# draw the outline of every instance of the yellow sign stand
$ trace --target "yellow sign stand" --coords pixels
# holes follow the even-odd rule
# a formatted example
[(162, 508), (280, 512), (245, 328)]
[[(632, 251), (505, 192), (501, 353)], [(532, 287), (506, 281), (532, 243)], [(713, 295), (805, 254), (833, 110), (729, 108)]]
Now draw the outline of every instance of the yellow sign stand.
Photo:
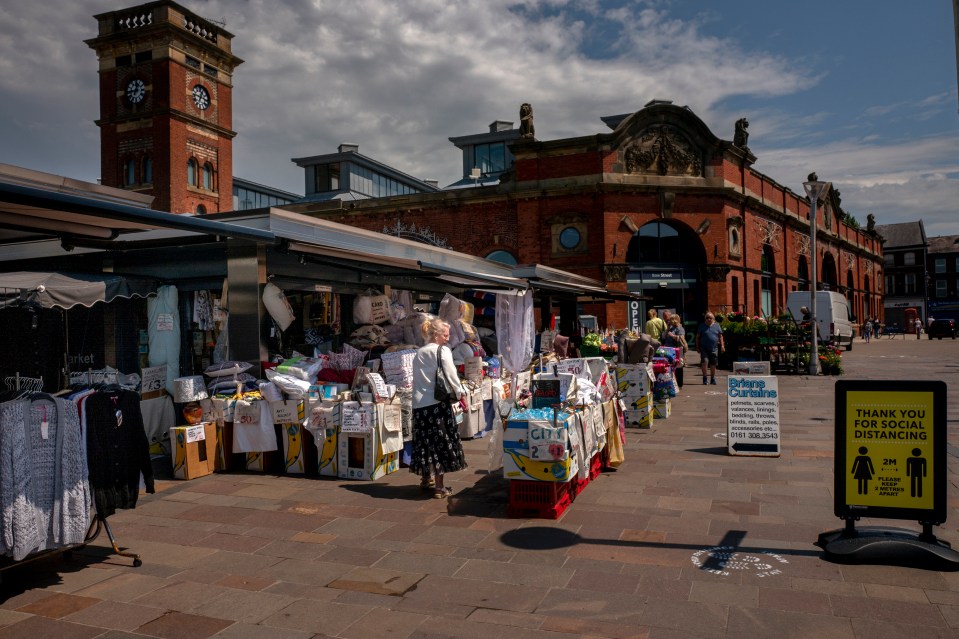
[[(922, 549), (947, 562), (959, 565), (959, 554), (933, 535), (932, 526), (945, 523), (947, 510), (946, 435), (946, 384), (941, 381), (839, 380), (835, 390), (835, 426), (834, 513), (847, 524), (844, 529), (820, 534), (817, 544), (833, 559), (849, 561), (884, 552), (901, 550), (906, 546)], [(922, 533), (887, 527), (855, 527), (855, 522), (863, 517), (873, 517), (916, 520), (922, 525)]]

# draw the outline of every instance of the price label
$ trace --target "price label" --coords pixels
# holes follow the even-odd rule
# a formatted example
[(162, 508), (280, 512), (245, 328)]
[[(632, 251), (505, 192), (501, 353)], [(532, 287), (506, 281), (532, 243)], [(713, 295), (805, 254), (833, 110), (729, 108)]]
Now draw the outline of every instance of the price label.
[(556, 366), (557, 373), (569, 373), (578, 378), (589, 380), (591, 376), (588, 365), (585, 359), (581, 358), (570, 358), (559, 362)]
[(190, 443), (198, 441), (203, 441), (206, 439), (205, 434), (205, 429), (203, 424), (198, 424), (186, 428), (186, 443)]
[(473, 381), (480, 381), (482, 378), (482, 358), (477, 356), (464, 358), (464, 375), (465, 379)]
[(271, 402), (271, 407), (273, 415), (274, 423), (281, 424), (291, 424), (299, 422), (298, 415), (300, 402), (297, 400), (287, 400)]
[(175, 327), (175, 322), (174, 315), (170, 313), (159, 313), (156, 318), (156, 331), (173, 331)]
[(141, 370), (141, 394), (158, 391), (165, 388), (167, 373), (167, 365), (145, 368)]

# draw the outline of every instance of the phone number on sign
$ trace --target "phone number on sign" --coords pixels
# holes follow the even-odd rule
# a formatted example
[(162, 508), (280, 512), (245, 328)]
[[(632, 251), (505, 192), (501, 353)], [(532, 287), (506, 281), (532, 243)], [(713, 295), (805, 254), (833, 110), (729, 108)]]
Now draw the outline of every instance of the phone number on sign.
[(778, 433), (772, 432), (730, 432), (729, 437), (733, 439), (778, 439)]

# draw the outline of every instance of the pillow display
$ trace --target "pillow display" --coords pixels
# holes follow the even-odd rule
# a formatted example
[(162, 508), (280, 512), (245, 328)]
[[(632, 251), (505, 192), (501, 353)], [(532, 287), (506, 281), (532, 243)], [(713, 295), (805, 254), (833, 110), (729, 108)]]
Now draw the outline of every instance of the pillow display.
[(208, 377), (217, 377), (238, 375), (249, 370), (253, 365), (247, 362), (235, 361), (227, 361), (216, 364), (212, 364), (204, 370), (204, 374)]

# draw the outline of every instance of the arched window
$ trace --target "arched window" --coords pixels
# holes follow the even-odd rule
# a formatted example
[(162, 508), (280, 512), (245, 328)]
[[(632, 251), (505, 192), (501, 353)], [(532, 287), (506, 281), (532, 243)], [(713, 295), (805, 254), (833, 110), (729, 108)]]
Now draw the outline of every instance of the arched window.
[(761, 258), (761, 309), (765, 317), (772, 317), (774, 301), (773, 299), (774, 291), (775, 257), (771, 246), (764, 246)]
[(153, 180), (152, 168), (152, 159), (148, 156), (144, 156), (141, 162), (141, 170), (142, 182), (148, 184), (152, 184)]
[(192, 186), (196, 186), (197, 182), (197, 164), (196, 160), (191, 158), (188, 162), (188, 171), (187, 180), (188, 184)]
[(665, 223), (656, 221), (646, 224), (639, 229), (630, 244), (627, 254), (627, 262), (658, 263), (683, 263), (682, 245), (678, 231)]
[(798, 266), (798, 277), (799, 281), (798, 288), (801, 291), (809, 291), (809, 273), (808, 264), (805, 256), (800, 256)]
[(136, 184), (135, 163), (134, 159), (130, 159), (125, 162), (124, 167), (124, 184), (128, 186)]
[(202, 188), (208, 190), (213, 190), (213, 166), (209, 163), (205, 163), (203, 166), (202, 179), (203, 177)]
[(206, 207), (202, 204), (198, 204), (196, 208), (196, 214), (199, 215), (203, 215), (207, 213)]
[(517, 265), (517, 260), (513, 255), (507, 251), (503, 250), (495, 250), (484, 257), (486, 259), (508, 265)]

